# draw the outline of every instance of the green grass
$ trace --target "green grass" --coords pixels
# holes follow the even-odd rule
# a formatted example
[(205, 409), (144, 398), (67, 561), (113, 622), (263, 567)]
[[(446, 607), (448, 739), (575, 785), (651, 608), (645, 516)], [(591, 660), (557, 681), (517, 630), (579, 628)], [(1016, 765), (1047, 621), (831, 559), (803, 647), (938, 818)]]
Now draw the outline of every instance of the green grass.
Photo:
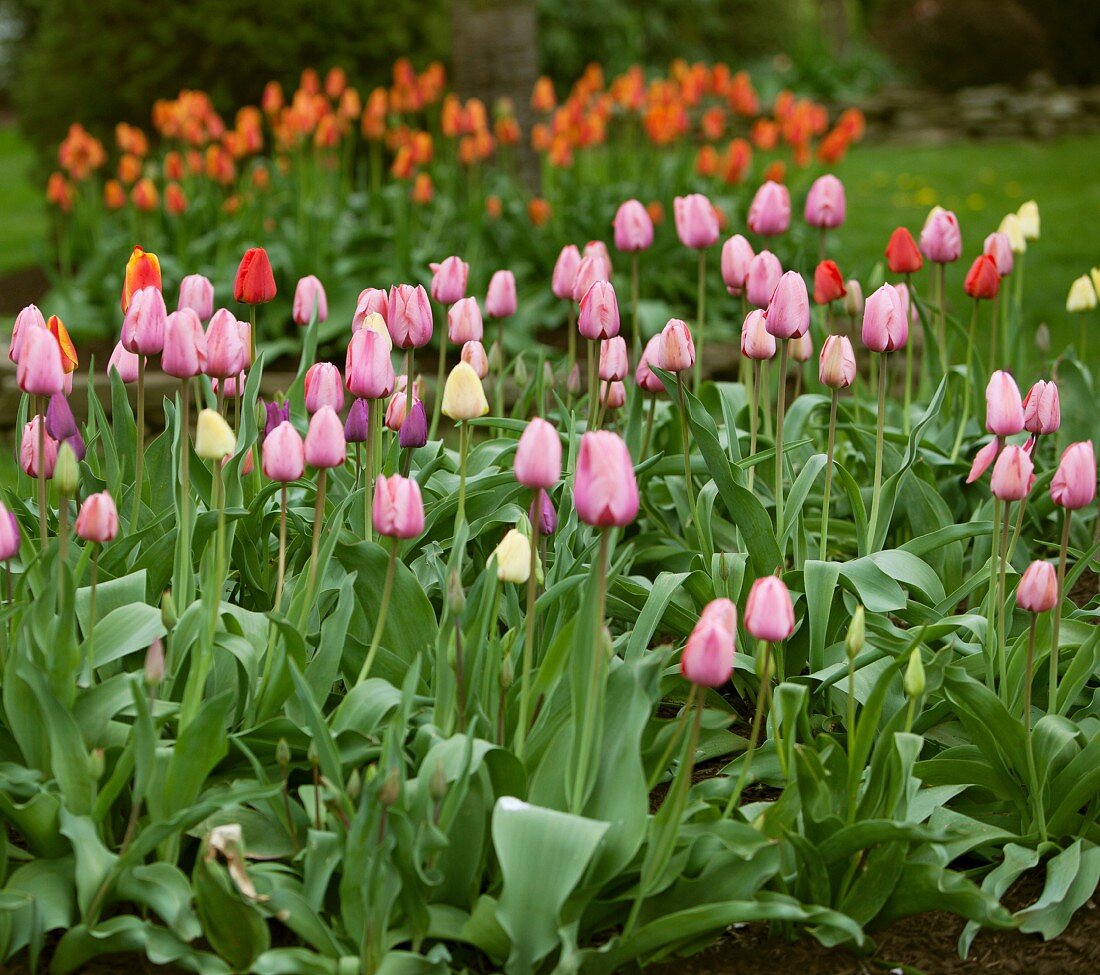
[[(948, 270), (948, 287), (961, 292), (962, 279), (988, 233), (996, 229), (1003, 215), (1028, 199), (1038, 200), (1042, 221), (1041, 239), (1031, 244), (1025, 258), (1025, 325), (1032, 335), (1041, 322), (1047, 322), (1053, 335), (1052, 352), (1077, 340), (1080, 318), (1065, 311), (1065, 299), (1072, 280), (1100, 263), (1100, 250), (1096, 245), (1100, 208), (1100, 181), (1096, 177), (1096, 162), (1100, 155), (1100, 135), (1042, 143), (1020, 142), (961, 143), (932, 148), (856, 147), (837, 171), (847, 189), (848, 221), (839, 233), (842, 271), (846, 271), (844, 257), (852, 262), (852, 271), (864, 272), (881, 258), (891, 228), (903, 222), (916, 236), (930, 207), (937, 204), (957, 212), (963, 232), (964, 257)], [(1088, 356), (1094, 367), (1100, 360), (1100, 336), (1091, 336)], [(1099, 317), (1087, 322), (1095, 332)]]
[(32, 152), (20, 138), (13, 126), (0, 126), (0, 213), (4, 230), (0, 235), (0, 273), (41, 263), (43, 258), (48, 225), (47, 211), (41, 192), (31, 180)]

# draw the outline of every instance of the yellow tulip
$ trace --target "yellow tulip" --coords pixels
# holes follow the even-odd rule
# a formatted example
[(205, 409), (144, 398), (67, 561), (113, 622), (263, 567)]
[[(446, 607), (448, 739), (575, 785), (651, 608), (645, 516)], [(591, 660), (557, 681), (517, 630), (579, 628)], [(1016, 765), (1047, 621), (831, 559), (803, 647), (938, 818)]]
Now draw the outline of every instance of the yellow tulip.
[(1040, 236), (1040, 214), (1036, 200), (1029, 200), (1022, 204), (1017, 212), (1023, 231), (1026, 240), (1037, 240)]
[(380, 335), (385, 341), (387, 350), (392, 350), (393, 342), (384, 318), (377, 312), (372, 312), (363, 319), (362, 328)]
[(482, 416), (489, 412), (489, 405), (485, 395), (482, 383), (475, 370), (466, 361), (460, 361), (449, 374), (444, 387), (441, 411), (446, 416), (457, 421), (466, 420)]
[(1022, 223), (1017, 214), (1011, 213), (1005, 215), (1000, 224), (999, 231), (1008, 237), (1011, 249), (1014, 254), (1022, 254), (1027, 250), (1026, 237), (1022, 227)]
[(204, 408), (198, 415), (195, 443), (195, 451), (201, 458), (219, 460), (234, 452), (236, 445), (236, 438), (234, 432), (224, 418), (216, 411)]
[(507, 532), (490, 557), (489, 563), (495, 557), (497, 576), (500, 581), (521, 584), (526, 583), (530, 576), (531, 550), (530, 539), (515, 528)]
[(1093, 281), (1089, 275), (1083, 275), (1072, 282), (1066, 301), (1066, 310), (1072, 312), (1084, 312), (1094, 309), (1097, 304), (1097, 292)]

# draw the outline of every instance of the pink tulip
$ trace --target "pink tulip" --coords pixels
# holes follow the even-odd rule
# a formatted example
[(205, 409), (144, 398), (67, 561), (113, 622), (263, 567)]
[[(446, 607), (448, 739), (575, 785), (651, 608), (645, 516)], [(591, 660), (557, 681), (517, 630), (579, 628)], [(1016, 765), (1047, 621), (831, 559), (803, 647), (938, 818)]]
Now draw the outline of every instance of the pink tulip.
[(995, 438), (978, 451), (974, 458), (966, 483), (970, 484), (978, 480), (996, 459), (1000, 449), (1000, 441)]
[(180, 379), (188, 379), (206, 373), (206, 336), (198, 315), (189, 305), (167, 316), (164, 333), (164, 343), (161, 355), (161, 368), (167, 374)]
[(449, 305), (465, 296), (467, 286), (469, 266), (457, 256), (449, 256), (441, 264), (433, 263), (429, 266), (434, 274), (431, 284), (431, 297), (443, 305)]
[(119, 525), (117, 509), (108, 491), (104, 491), (88, 496), (81, 506), (75, 525), (75, 533), (83, 540), (102, 544), (113, 540), (118, 534)]
[(1070, 510), (1076, 510), (1089, 506), (1095, 500), (1097, 488), (1097, 477), (1096, 460), (1092, 441), (1080, 441), (1072, 444), (1066, 448), (1051, 482), (1050, 492), (1053, 502), (1057, 505)]
[[(390, 398), (385, 414), (384, 423), (387, 428), (395, 432), (399, 432), (406, 416), (407, 398), (405, 392), (398, 390)], [(418, 401), (414, 399), (414, 404)]]
[(616, 249), (623, 252), (636, 252), (648, 249), (652, 245), (654, 238), (654, 229), (651, 217), (643, 204), (634, 198), (621, 203), (617, 211), (613, 222), (614, 232), (614, 241)]
[(1010, 374), (1002, 370), (997, 370), (992, 374), (986, 389), (986, 427), (989, 432), (1002, 437), (1011, 436), (1024, 430), (1025, 418), (1019, 390), (1015, 381)]
[(631, 523), (637, 514), (639, 503), (638, 490), (630, 454), (624, 441), (616, 434), (606, 431), (592, 431), (582, 436), (574, 479), (574, 504), (579, 518), (587, 524), (597, 527), (625, 526)]
[(376, 482), (372, 517), (374, 529), (379, 535), (400, 539), (414, 538), (421, 534), (424, 528), (424, 509), (419, 485), (415, 480), (395, 474), (388, 478), (380, 474)]
[(497, 319), (507, 318), (516, 313), (517, 306), (516, 282), (513, 272), (509, 270), (498, 270), (491, 277), (487, 291), (485, 302), (486, 313), (490, 318)]
[(592, 256), (600, 258), (603, 262), (608, 272), (608, 280), (610, 280), (612, 266), (610, 253), (605, 242), (601, 240), (590, 240), (585, 245), (582, 252), (582, 258)]
[(1011, 501), (1019, 501), (1026, 497), (1034, 480), (1034, 465), (1027, 451), (1022, 447), (1015, 445), (1007, 445), (1001, 452), (994, 466), (991, 481), (991, 490), (994, 496), (1002, 500)]
[(681, 657), (680, 668), (682, 676), (691, 683), (702, 686), (717, 687), (726, 683), (732, 675), (735, 652), (736, 628), (736, 609), (729, 599), (717, 599), (708, 604), (689, 637)]
[(65, 376), (59, 342), (47, 328), (27, 327), (22, 330), (17, 369), (17, 383), (22, 392), (35, 396), (50, 396), (65, 391)]
[(785, 185), (769, 180), (759, 187), (750, 205), (747, 218), (747, 225), (752, 232), (765, 237), (775, 236), (786, 232), (790, 224), (791, 206), (789, 191)]
[(694, 249), (705, 249), (716, 243), (719, 238), (720, 230), (717, 215), (711, 202), (706, 196), (697, 193), (684, 196), (677, 196), (674, 200), (674, 217), (677, 233), (683, 246)]
[(765, 316), (765, 324), (768, 331), (778, 339), (787, 339), (796, 338), (804, 334), (809, 328), (810, 316), (809, 298), (804, 278), (797, 272), (792, 270), (784, 273), (780, 278), (771, 297)]
[(385, 318), (392, 339), (395, 345), (403, 349), (424, 347), (431, 339), (433, 332), (433, 322), (431, 306), (427, 294), (422, 285), (414, 286), (402, 284), (391, 287), (387, 312)]
[(208, 321), (213, 312), (214, 291), (212, 283), (204, 276), (200, 274), (193, 274), (184, 277), (180, 284), (179, 296), (177, 306), (177, 310), (188, 308), (194, 311), (200, 322)]
[(738, 234), (726, 239), (721, 252), (721, 274), (728, 293), (734, 296), (740, 296), (745, 292), (750, 266), (755, 255), (751, 244), (744, 236)]
[(46, 321), (41, 311), (33, 303), (23, 308), (16, 317), (13, 327), (9, 349), (9, 358), (11, 362), (18, 364), (20, 349), (25, 331), (33, 327), (46, 328)]
[(389, 309), (389, 300), (385, 289), (367, 288), (360, 292), (352, 321), (352, 331), (362, 328), (364, 322), (369, 315), (377, 313), (382, 316), (383, 320), (387, 320)]
[(868, 349), (878, 352), (889, 352), (903, 348), (906, 344), (908, 336), (908, 320), (901, 297), (896, 288), (889, 284), (884, 284), (866, 299), (862, 327), (862, 342)]
[(286, 483), (297, 480), (303, 476), (305, 461), (305, 446), (301, 436), (289, 421), (284, 420), (269, 433), (263, 441), (262, 454), (262, 469), (265, 476), (271, 480)]
[(854, 351), (850, 341), (846, 336), (830, 335), (822, 347), (819, 359), (819, 378), (822, 384), (833, 389), (848, 388), (855, 378), (857, 366)]
[(960, 257), (962, 248), (961, 234), (957, 217), (953, 212), (936, 207), (929, 213), (920, 235), (920, 251), (931, 261), (944, 264), (953, 262)]
[(1016, 596), (1017, 605), (1023, 610), (1034, 613), (1046, 612), (1057, 604), (1058, 592), (1057, 576), (1053, 564), (1037, 559), (1029, 565), (1021, 577)]
[(558, 523), (557, 513), (552, 500), (546, 491), (539, 489), (529, 509), (528, 516), (532, 524), (538, 524), (539, 534), (544, 538), (554, 534)]
[(243, 370), (251, 367), (252, 363), (251, 350), (252, 345), (251, 338), (252, 330), (250, 322), (241, 320), (237, 320), (237, 326), (238, 332), (242, 347), (242, 354), (241, 369)]
[(164, 299), (160, 289), (155, 287), (147, 287), (139, 290), (133, 294), (122, 328), (121, 338), (124, 345), (129, 351), (147, 356), (159, 354), (163, 348), (165, 323), (167, 315)]
[(785, 640), (793, 633), (795, 626), (793, 606), (789, 592), (783, 581), (774, 575), (757, 578), (752, 587), (745, 607), (744, 625), (749, 634), (760, 641), (777, 642)]
[(311, 466), (319, 469), (340, 467), (345, 463), (347, 454), (346, 441), (344, 436), (343, 425), (334, 409), (328, 405), (322, 405), (311, 418), (304, 444), (304, 460)]
[(108, 361), (107, 372), (109, 377), (112, 371), (117, 371), (122, 382), (128, 384), (136, 382), (138, 374), (138, 356), (126, 350), (121, 341), (116, 344)]
[(39, 424), (44, 424), (44, 417), (37, 415), (24, 425), (20, 447), (20, 465), (24, 473), (31, 478), (38, 478), (40, 468), (47, 479), (52, 478), (59, 448), (58, 442), (52, 438), (43, 426), (43, 449), (40, 457)]
[(1024, 415), (1024, 428), (1035, 435), (1051, 434), (1058, 430), (1060, 423), (1060, 401), (1057, 385), (1052, 381), (1039, 380), (1031, 387), (1023, 401)]
[(317, 362), (307, 370), (304, 382), (304, 398), (307, 411), (312, 414), (327, 406), (338, 412), (343, 409), (345, 398), (343, 381), (338, 367), (331, 362)]
[(489, 364), (487, 354), (482, 341), (472, 340), (464, 343), (461, 350), (460, 359), (472, 367), (480, 379), (484, 380), (489, 372)]
[(320, 280), (315, 275), (307, 275), (297, 282), (293, 300), (292, 315), (294, 322), (301, 326), (309, 325), (315, 314), (317, 323), (326, 321), (328, 313), (326, 292)]
[(600, 383), (600, 402), (607, 410), (616, 410), (622, 407), (625, 403), (625, 386), (623, 382), (619, 381), (604, 381)]
[(599, 363), (599, 378), (604, 381), (621, 381), (629, 372), (629, 366), (626, 342), (620, 335), (604, 340), (600, 343)]
[(1006, 234), (996, 231), (986, 237), (983, 246), (983, 253), (993, 258), (999, 275), (1003, 278), (1012, 272), (1014, 264), (1014, 259), (1010, 241)]
[(228, 309), (222, 308), (214, 313), (207, 327), (206, 338), (207, 359), (206, 374), (212, 377), (224, 378), (238, 374), (244, 368), (247, 355), (241, 334), (240, 323)]
[(534, 489), (549, 489), (556, 485), (561, 476), (562, 444), (557, 430), (546, 420), (536, 417), (529, 422), (519, 440), (514, 461), (515, 478), (523, 486)]
[(616, 336), (620, 328), (619, 310), (614, 286), (608, 281), (595, 281), (581, 300), (578, 321), (578, 330), (583, 337), (592, 341), (598, 341)]
[(676, 319), (670, 319), (660, 334), (656, 365), (667, 371), (676, 373), (689, 370), (695, 365), (696, 351), (690, 330), (684, 321)]
[(832, 174), (825, 174), (814, 181), (806, 198), (804, 215), (807, 224), (820, 229), (835, 229), (843, 224), (846, 216), (846, 203), (845, 192), (842, 182)]
[(597, 253), (587, 255), (582, 258), (577, 268), (573, 284), (572, 297), (575, 302), (581, 303), (590, 288), (597, 282), (609, 282), (611, 273), (610, 265), (602, 255)]
[(220, 393), (224, 398), (231, 400), (243, 397), (247, 376), (245, 372), (241, 371), (235, 376), (220, 378), (211, 379), (212, 390), (216, 395)]
[(563, 247), (555, 263), (552, 276), (552, 291), (557, 298), (565, 300), (574, 300), (574, 285), (581, 258), (579, 250), (575, 245), (570, 244)]
[(773, 253), (767, 250), (762, 250), (753, 257), (750, 263), (746, 279), (745, 291), (749, 304), (762, 309), (767, 307), (774, 291), (783, 273), (780, 261)]
[(387, 338), (368, 329), (360, 329), (354, 332), (347, 349), (345, 363), (345, 381), (348, 391), (355, 397), (365, 399), (381, 399), (390, 395), (393, 391), (396, 381)]
[(791, 340), (789, 344), (789, 353), (792, 360), (800, 363), (809, 361), (813, 355), (813, 342), (810, 334), (807, 332), (802, 335)]
[(770, 360), (775, 356), (777, 349), (776, 338), (767, 330), (764, 310), (756, 309), (747, 314), (742, 327), (741, 338), (741, 353), (747, 358), (758, 361)]
[(0, 562), (8, 561), (18, 554), (21, 542), (20, 531), (18, 521), (13, 513), (0, 500)]
[(635, 372), (635, 384), (641, 389), (649, 393), (661, 393), (664, 389), (663, 382), (651, 371), (650, 364), (659, 365), (661, 335), (657, 334), (649, 339), (644, 349)]
[(460, 345), (470, 341), (481, 341), (483, 337), (483, 324), (481, 312), (476, 298), (471, 296), (460, 300), (451, 305), (448, 311), (448, 337), (451, 342)]

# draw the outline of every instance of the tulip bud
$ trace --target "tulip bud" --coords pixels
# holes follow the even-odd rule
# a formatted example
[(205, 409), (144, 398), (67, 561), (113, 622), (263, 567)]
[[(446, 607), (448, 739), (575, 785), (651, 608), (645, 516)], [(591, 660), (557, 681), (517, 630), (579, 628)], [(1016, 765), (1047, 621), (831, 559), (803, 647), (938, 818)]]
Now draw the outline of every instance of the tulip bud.
[(729, 295), (738, 296), (743, 294), (746, 286), (750, 265), (755, 255), (752, 246), (746, 238), (738, 234), (727, 239), (723, 246), (721, 254), (721, 274)]
[(405, 349), (424, 346), (431, 340), (434, 327), (430, 302), (424, 287), (402, 284), (393, 286), (390, 291), (386, 317), (386, 323), (393, 343), (400, 348)]
[(750, 262), (746, 280), (745, 292), (749, 304), (762, 309), (767, 307), (783, 272), (779, 259), (769, 250), (761, 250)]
[(717, 687), (726, 683), (732, 675), (735, 652), (736, 630), (736, 609), (729, 599), (716, 599), (706, 606), (687, 641), (680, 662), (680, 672), (685, 679), (698, 686)]
[(1050, 489), (1051, 498), (1055, 504), (1069, 510), (1076, 510), (1089, 506), (1095, 500), (1097, 488), (1096, 460), (1092, 441), (1082, 441), (1071, 444), (1064, 450), (1057, 469), (1052, 479)]
[(706, 249), (718, 241), (720, 230), (717, 215), (710, 200), (702, 194), (695, 193), (674, 198), (674, 219), (677, 232), (681, 242), (685, 247), (696, 249)]
[(923, 263), (921, 252), (908, 229), (904, 227), (898, 227), (892, 233), (887, 245), (885, 253), (889, 270), (894, 274), (911, 274), (921, 270)]
[(809, 361), (813, 354), (813, 345), (811, 336), (808, 331), (801, 336), (791, 339), (789, 345), (789, 353), (792, 360), (801, 363)]
[(845, 639), (845, 651), (849, 660), (854, 661), (862, 651), (865, 643), (865, 613), (863, 605), (857, 605), (850, 622)]
[(579, 249), (574, 245), (570, 244), (563, 247), (555, 263), (552, 275), (552, 292), (557, 298), (565, 300), (574, 300), (574, 285), (581, 260)]
[(824, 260), (817, 265), (814, 274), (814, 301), (818, 304), (827, 304), (845, 297), (845, 286), (840, 270), (834, 261)]
[(212, 283), (205, 276), (198, 274), (193, 274), (184, 277), (181, 282), (177, 307), (177, 311), (188, 309), (192, 310), (201, 322), (208, 321), (213, 312), (214, 291)]
[(517, 307), (516, 284), (513, 272), (509, 270), (498, 270), (492, 276), (490, 280), (485, 301), (486, 314), (492, 319), (502, 319), (515, 314)]
[(164, 335), (167, 313), (163, 296), (159, 288), (147, 287), (139, 290), (133, 295), (122, 327), (121, 338), (123, 345), (130, 351), (140, 355), (159, 355), (164, 347)]
[(117, 510), (109, 493), (105, 491), (88, 496), (82, 504), (76, 521), (75, 530), (77, 536), (86, 541), (101, 543), (109, 542), (117, 536), (119, 526)]
[(924, 692), (926, 684), (923, 664), (919, 647), (914, 649), (910, 655), (903, 680), (903, 686), (906, 696), (912, 700), (918, 699)]
[(213, 315), (208, 325), (206, 335), (206, 374), (212, 377), (223, 378), (238, 375), (245, 367), (246, 354), (239, 323), (233, 314), (223, 307)]
[(636, 199), (624, 201), (619, 207), (613, 220), (615, 248), (623, 252), (637, 252), (647, 249), (652, 245), (654, 237), (654, 229), (652, 220), (644, 205)]
[(846, 283), (845, 287), (846, 293), (844, 297), (843, 303), (844, 313), (853, 319), (862, 315), (864, 307), (864, 302), (862, 290), (860, 283), (854, 279), (849, 279)]
[(620, 381), (608, 382), (605, 381), (600, 383), (600, 402), (606, 409), (611, 411), (619, 409), (625, 404), (625, 387), (624, 383)]
[(304, 458), (307, 464), (315, 468), (322, 469), (342, 467), (347, 458), (347, 452), (342, 423), (332, 406), (326, 404), (320, 406), (311, 418), (304, 444)]
[(1057, 604), (1058, 594), (1057, 576), (1053, 565), (1047, 561), (1038, 560), (1032, 562), (1022, 575), (1016, 594), (1017, 606), (1029, 612), (1036, 613), (1048, 611)]
[(135, 383), (138, 373), (138, 356), (126, 350), (122, 343), (118, 342), (114, 348), (108, 362), (107, 373), (117, 372), (121, 381), (126, 384)]
[(166, 630), (171, 631), (178, 621), (178, 617), (172, 593), (170, 589), (166, 589), (162, 594), (161, 605), (161, 621)]
[(793, 633), (795, 626), (793, 606), (789, 592), (782, 580), (774, 576), (765, 576), (757, 579), (752, 586), (745, 608), (744, 623), (746, 630), (756, 639), (771, 642), (779, 642), (785, 640)]
[(759, 187), (750, 205), (747, 217), (747, 225), (751, 231), (765, 237), (775, 236), (786, 232), (790, 222), (791, 204), (788, 188), (783, 184), (768, 180)]
[(459, 298), (448, 310), (448, 338), (452, 343), (461, 344), (471, 341), (481, 341), (483, 337), (483, 323), (480, 309), (476, 297)]
[(280, 737), (277, 743), (275, 756), (277, 764), (282, 771), (284, 778), (291, 761), (291, 751), (288, 743), (285, 737)]
[(147, 287), (162, 289), (162, 279), (159, 261), (156, 254), (145, 252), (141, 247), (135, 246), (126, 266), (120, 305), (123, 313), (127, 312), (133, 295), (138, 291)]
[(483, 416), (489, 412), (489, 407), (480, 378), (468, 363), (460, 361), (451, 371), (444, 385), (441, 412), (452, 420), (461, 421)]
[(373, 525), (378, 534), (389, 537), (407, 539), (420, 535), (424, 527), (424, 509), (419, 486), (416, 481), (394, 474), (388, 478), (380, 474), (376, 481), (373, 511)]
[(345, 439), (347, 443), (363, 443), (368, 441), (370, 437), (369, 410), (369, 404), (367, 400), (361, 399), (355, 399), (348, 413), (344, 426)]
[(830, 388), (837, 389), (846, 388), (850, 386), (855, 377), (857, 368), (854, 352), (850, 341), (846, 336), (830, 335), (823, 345), (819, 358), (819, 378), (822, 384)]
[(924, 256), (936, 263), (952, 263), (960, 257), (962, 248), (961, 234), (957, 218), (955, 214), (940, 207), (934, 207), (930, 212), (920, 233), (920, 249)]
[(283, 421), (264, 439), (262, 450), (262, 469), (265, 476), (270, 480), (287, 483), (297, 480), (304, 475), (305, 447), (301, 436), (289, 421)]
[(487, 362), (490, 370), (496, 371), (501, 369), (503, 358), (503, 353), (499, 342), (493, 341), (490, 346), (487, 357)]
[(19, 525), (14, 513), (7, 508), (0, 500), (0, 562), (7, 562), (18, 554), (21, 542)]
[(1009, 238), (1006, 234), (998, 231), (990, 234), (986, 237), (983, 246), (983, 253), (991, 257), (995, 263), (998, 273), (1002, 278), (1010, 274), (1014, 267), (1013, 252)]
[(1012, 254), (1024, 254), (1027, 248), (1026, 241), (1018, 214), (1009, 213), (1003, 218), (997, 232), (1005, 237)]
[(21, 309), (14, 322), (9, 349), (9, 358), (11, 362), (18, 364), (22, 341), (22, 337), (26, 334), (26, 330), (35, 327), (46, 328), (46, 321), (40, 310), (33, 303)]
[(635, 384), (645, 392), (655, 394), (664, 391), (664, 386), (660, 379), (651, 371), (650, 364), (657, 365), (660, 353), (661, 333), (649, 339), (640, 358), (635, 374)]
[(1070, 312), (1080, 312), (1089, 311), (1095, 308), (1097, 304), (1097, 292), (1089, 275), (1082, 275), (1072, 282), (1066, 301), (1066, 310)]
[(147, 650), (144, 663), (143, 674), (144, 682), (151, 687), (156, 687), (163, 681), (165, 674), (165, 657), (163, 644), (160, 638), (156, 638), (150, 645)]
[[(317, 362), (306, 371), (304, 383), (304, 393), (305, 405), (308, 412), (315, 413), (323, 406), (328, 406), (337, 412), (342, 411), (345, 400), (344, 386), (338, 367), (328, 362)], [(361, 332), (355, 335), (366, 337), (372, 333)]]
[(233, 453), (236, 447), (236, 437), (229, 425), (219, 413), (210, 409), (203, 409), (198, 415), (195, 440), (195, 450), (199, 457), (212, 460), (219, 460)]
[(1009, 445), (1002, 450), (995, 463), (991, 480), (991, 490), (994, 496), (1004, 501), (1019, 501), (1026, 497), (1034, 480), (1034, 465), (1028, 453), (1021, 446)]
[(198, 314), (191, 307), (185, 307), (166, 317), (160, 367), (167, 375), (186, 380), (205, 373), (207, 366), (207, 340)]
[[(24, 425), (20, 447), (20, 465), (25, 474), (32, 478), (38, 478), (40, 469), (45, 479), (53, 478), (59, 444), (44, 429), (44, 420), (39, 414)], [(42, 448), (40, 452), (40, 424), (43, 428)]]
[(774, 357), (777, 347), (775, 336), (769, 333), (766, 327), (765, 311), (756, 308), (747, 315), (742, 326), (741, 337), (741, 352), (746, 358), (757, 361), (769, 360)]
[(384, 337), (373, 329), (365, 327), (353, 333), (347, 349), (345, 363), (345, 377), (347, 388), (354, 396), (364, 399), (380, 399), (390, 395), (393, 391), (396, 379), (390, 356), (390, 340), (388, 334)]
[(660, 334), (656, 365), (669, 372), (677, 373), (692, 369), (696, 360), (696, 351), (690, 330), (685, 322), (678, 319), (670, 319)]
[(444, 767), (442, 762), (437, 762), (435, 768), (429, 781), (429, 793), (432, 799), (436, 803), (440, 802), (446, 797), (448, 783)]
[(620, 329), (620, 321), (618, 305), (614, 286), (608, 281), (595, 281), (580, 300), (580, 311), (577, 324), (580, 335), (592, 341), (598, 341), (616, 336)]
[(389, 337), (385, 322), (388, 311), (388, 296), (386, 291), (382, 289), (368, 288), (361, 291), (358, 297), (357, 306), (352, 319), (352, 332), (356, 331), (365, 326), (377, 331), (378, 322), (373, 321), (373, 316), (377, 316), (383, 329)]
[(895, 287), (889, 284), (885, 284), (868, 297), (865, 303), (862, 330), (862, 341), (868, 349), (878, 352), (888, 352), (903, 348), (906, 344), (908, 337), (908, 316), (904, 307), (901, 296)]
[(1035, 435), (1050, 434), (1056, 432), (1060, 425), (1060, 403), (1058, 389), (1055, 383), (1039, 380), (1031, 388), (1023, 400), (1024, 418), (1024, 428)]
[(53, 475), (59, 493), (64, 499), (76, 495), (80, 482), (78, 460), (72, 446), (67, 442), (62, 442), (59, 447)]
[(393, 766), (390, 770), (379, 791), (378, 796), (380, 804), (387, 808), (391, 807), (396, 804), (400, 796), (401, 782), (397, 768)]
[(990, 300), (997, 295), (1000, 284), (1000, 274), (994, 258), (987, 254), (983, 254), (975, 259), (966, 276), (964, 283), (965, 294), (976, 300)]
[(547, 420), (536, 417), (529, 422), (518, 442), (514, 463), (515, 478), (520, 484), (533, 489), (548, 489), (556, 485), (561, 476), (562, 445), (558, 432)]
[(625, 443), (616, 434), (605, 431), (592, 431), (582, 436), (574, 479), (574, 506), (580, 519), (590, 525), (597, 527), (626, 526), (634, 520), (639, 506), (638, 489), (630, 455)]
[(765, 314), (765, 326), (768, 332), (778, 339), (789, 339), (799, 337), (808, 330), (810, 319), (809, 301), (805, 281), (797, 271), (787, 271), (781, 277), (774, 291)]
[(1040, 235), (1040, 215), (1037, 203), (1032, 199), (1022, 204), (1017, 211), (1020, 226), (1026, 240), (1037, 240)]
[(301, 326), (307, 326), (315, 317), (318, 323), (326, 321), (328, 312), (326, 291), (320, 281), (315, 275), (307, 275), (299, 280), (296, 286), (292, 308), (292, 316), (295, 323)]
[(449, 613), (456, 617), (461, 614), (465, 606), (465, 594), (462, 586), (460, 573), (453, 568), (448, 576), (447, 593), (447, 604)]
[(491, 555), (487, 566), (495, 559), (497, 578), (502, 582), (521, 584), (526, 583), (530, 575), (531, 551), (530, 539), (514, 528), (508, 531)]
[(17, 381), (21, 391), (34, 396), (50, 396), (64, 392), (65, 376), (60, 347), (56, 338), (46, 328), (30, 327), (22, 331), (17, 370)]
[(513, 372), (517, 385), (522, 388), (528, 383), (529, 377), (525, 360), (522, 354), (516, 356)]
[(1025, 417), (1019, 391), (1015, 381), (1007, 371), (997, 370), (992, 374), (986, 389), (986, 427), (989, 432), (1001, 437), (1011, 436), (1021, 432), (1025, 424)]
[(88, 755), (87, 765), (89, 774), (93, 781), (97, 782), (102, 778), (105, 773), (105, 751), (102, 747), (92, 748)]
[(270, 262), (266, 250), (261, 247), (255, 247), (247, 250), (243, 256), (237, 271), (234, 287), (234, 296), (236, 301), (247, 304), (254, 305), (270, 302), (276, 296), (276, 287)]
[(837, 177), (831, 174), (825, 174), (814, 181), (807, 195), (805, 206), (805, 220), (808, 225), (822, 229), (833, 229), (842, 225), (846, 215), (846, 199), (843, 185)]
[(464, 297), (467, 285), (469, 265), (456, 256), (450, 256), (441, 263), (434, 263), (430, 265), (433, 275), (431, 286), (431, 297), (441, 304), (450, 305)]
[(574, 364), (567, 377), (566, 387), (569, 394), (574, 396), (579, 394), (582, 388), (579, 362)]
[(489, 358), (481, 341), (468, 341), (463, 344), (460, 355), (461, 361), (468, 363), (474, 370), (480, 379), (484, 380), (489, 375)]
[(550, 536), (555, 532), (557, 525), (557, 514), (552, 501), (546, 490), (539, 489), (529, 509), (528, 514), (529, 521), (538, 527), (539, 535), (543, 537)]
[(407, 414), (401, 425), (398, 438), (399, 446), (404, 449), (414, 449), (424, 446), (428, 439), (428, 427), (425, 408), (420, 400), (415, 400), (411, 410)]

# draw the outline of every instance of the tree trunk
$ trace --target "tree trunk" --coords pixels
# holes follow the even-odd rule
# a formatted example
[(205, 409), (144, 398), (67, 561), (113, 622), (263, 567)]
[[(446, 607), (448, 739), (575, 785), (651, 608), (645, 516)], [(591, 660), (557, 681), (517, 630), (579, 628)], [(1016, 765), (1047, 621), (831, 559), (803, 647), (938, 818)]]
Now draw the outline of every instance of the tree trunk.
[(463, 97), (479, 97), (491, 113), (498, 99), (509, 98), (512, 102), (524, 136), (516, 148), (518, 173), (534, 192), (538, 187), (538, 160), (530, 146), (530, 130), (534, 120), (530, 105), (530, 96), (539, 72), (537, 19), (537, 3), (533, 0), (452, 0), (452, 77), (454, 89)]

